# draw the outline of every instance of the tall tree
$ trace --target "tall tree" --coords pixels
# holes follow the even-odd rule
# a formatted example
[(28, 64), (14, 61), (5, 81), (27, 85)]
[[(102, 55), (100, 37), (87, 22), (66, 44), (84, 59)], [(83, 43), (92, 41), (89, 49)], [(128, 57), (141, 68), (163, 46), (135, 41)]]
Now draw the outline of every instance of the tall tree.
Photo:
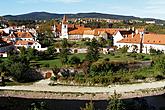
[(92, 40), (88, 45), (90, 45), (88, 47), (88, 51), (86, 56), (86, 60), (91, 61), (93, 62), (98, 60), (99, 58), (99, 43), (98, 42), (95, 38), (93, 39)]
[(62, 48), (60, 52), (60, 59), (62, 63), (62, 64), (66, 64), (68, 61), (68, 53), (69, 55), (68, 43), (67, 39), (63, 39), (62, 42)]
[(121, 95), (116, 93), (116, 92), (115, 90), (114, 95), (111, 95), (107, 108), (107, 110), (124, 110), (125, 109), (124, 106), (123, 102), (119, 99), (121, 96)]

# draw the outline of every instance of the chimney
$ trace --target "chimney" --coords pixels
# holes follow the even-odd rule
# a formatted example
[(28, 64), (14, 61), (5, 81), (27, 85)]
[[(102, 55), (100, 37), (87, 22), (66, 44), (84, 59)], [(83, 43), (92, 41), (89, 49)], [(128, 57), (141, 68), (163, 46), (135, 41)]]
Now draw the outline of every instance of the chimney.
[(132, 31), (135, 31), (135, 29), (136, 28), (132, 27)]
[(140, 32), (136, 29), (135, 32), (137, 34)]
[(134, 33), (132, 31), (132, 38), (134, 38)]
[(144, 33), (142, 32), (140, 32), (140, 53), (144, 52), (143, 51), (143, 45), (144, 37)]

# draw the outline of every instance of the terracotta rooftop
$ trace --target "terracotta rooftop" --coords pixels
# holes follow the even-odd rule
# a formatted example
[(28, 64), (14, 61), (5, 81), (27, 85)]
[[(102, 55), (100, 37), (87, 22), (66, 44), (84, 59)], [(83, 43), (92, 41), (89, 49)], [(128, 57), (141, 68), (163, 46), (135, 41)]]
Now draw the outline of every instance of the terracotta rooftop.
[(120, 43), (138, 43), (138, 45), (141, 41), (141, 35), (139, 34), (129, 34), (128, 36), (123, 39), (117, 42)]
[(146, 34), (144, 35), (144, 39), (143, 43), (146, 44), (156, 44), (165, 45), (165, 34)]
[(27, 41), (19, 40), (17, 41), (16, 41), (15, 45), (31, 45), (35, 42), (33, 41)]
[(28, 32), (15, 32), (16, 36), (20, 38), (33, 38), (33, 36)]
[(116, 33), (118, 33), (116, 32), (122, 29), (112, 28), (98, 28), (94, 30), (99, 31), (104, 31), (109, 34), (112, 35), (114, 35)]
[(91, 28), (86, 28), (80, 27), (77, 29), (69, 32), (69, 35), (83, 35), (84, 33), (84, 31), (89, 30), (91, 30)]
[[(165, 45), (165, 34), (144, 34), (143, 39), (143, 43), (146, 44), (154, 44)], [(141, 35), (139, 34), (135, 34), (132, 38), (132, 34), (129, 34), (128, 36), (123, 39), (117, 42), (120, 43), (140, 43), (141, 41)]]

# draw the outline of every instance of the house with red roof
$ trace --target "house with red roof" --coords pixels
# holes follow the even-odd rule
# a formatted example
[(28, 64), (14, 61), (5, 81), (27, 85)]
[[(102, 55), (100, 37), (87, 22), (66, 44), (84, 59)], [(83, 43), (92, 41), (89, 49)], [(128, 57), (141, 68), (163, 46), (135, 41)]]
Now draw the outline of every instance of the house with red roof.
[(19, 40), (15, 42), (15, 45), (17, 48), (22, 47), (29, 48), (33, 48), (37, 50), (41, 50), (41, 44), (35, 41), (29, 41), (31, 40), (27, 41), (23, 40)]
[(14, 45), (11, 43), (6, 42), (8, 41), (4, 41), (4, 39), (0, 38), (0, 57), (7, 57), (7, 52), (13, 49), (14, 49)]
[(137, 33), (136, 31), (135, 33), (129, 34), (125, 34), (120, 36), (121, 39), (116, 42), (115, 44), (118, 48), (122, 48), (123, 46), (127, 46), (129, 47), (128, 52), (132, 52), (136, 47), (136, 51), (139, 53), (150, 53), (150, 49), (153, 49), (163, 51), (165, 52), (165, 34), (161, 34), (149, 33), (139, 32)]

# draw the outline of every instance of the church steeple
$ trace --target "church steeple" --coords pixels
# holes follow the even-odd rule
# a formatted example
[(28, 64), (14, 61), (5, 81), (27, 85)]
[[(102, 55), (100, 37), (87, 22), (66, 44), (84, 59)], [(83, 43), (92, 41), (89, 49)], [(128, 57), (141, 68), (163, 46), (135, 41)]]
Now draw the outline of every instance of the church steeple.
[(68, 39), (68, 28), (67, 17), (64, 15), (62, 22), (61, 36), (60, 38), (64, 38)]
[(67, 24), (67, 18), (65, 14), (62, 21), (63, 24)]

